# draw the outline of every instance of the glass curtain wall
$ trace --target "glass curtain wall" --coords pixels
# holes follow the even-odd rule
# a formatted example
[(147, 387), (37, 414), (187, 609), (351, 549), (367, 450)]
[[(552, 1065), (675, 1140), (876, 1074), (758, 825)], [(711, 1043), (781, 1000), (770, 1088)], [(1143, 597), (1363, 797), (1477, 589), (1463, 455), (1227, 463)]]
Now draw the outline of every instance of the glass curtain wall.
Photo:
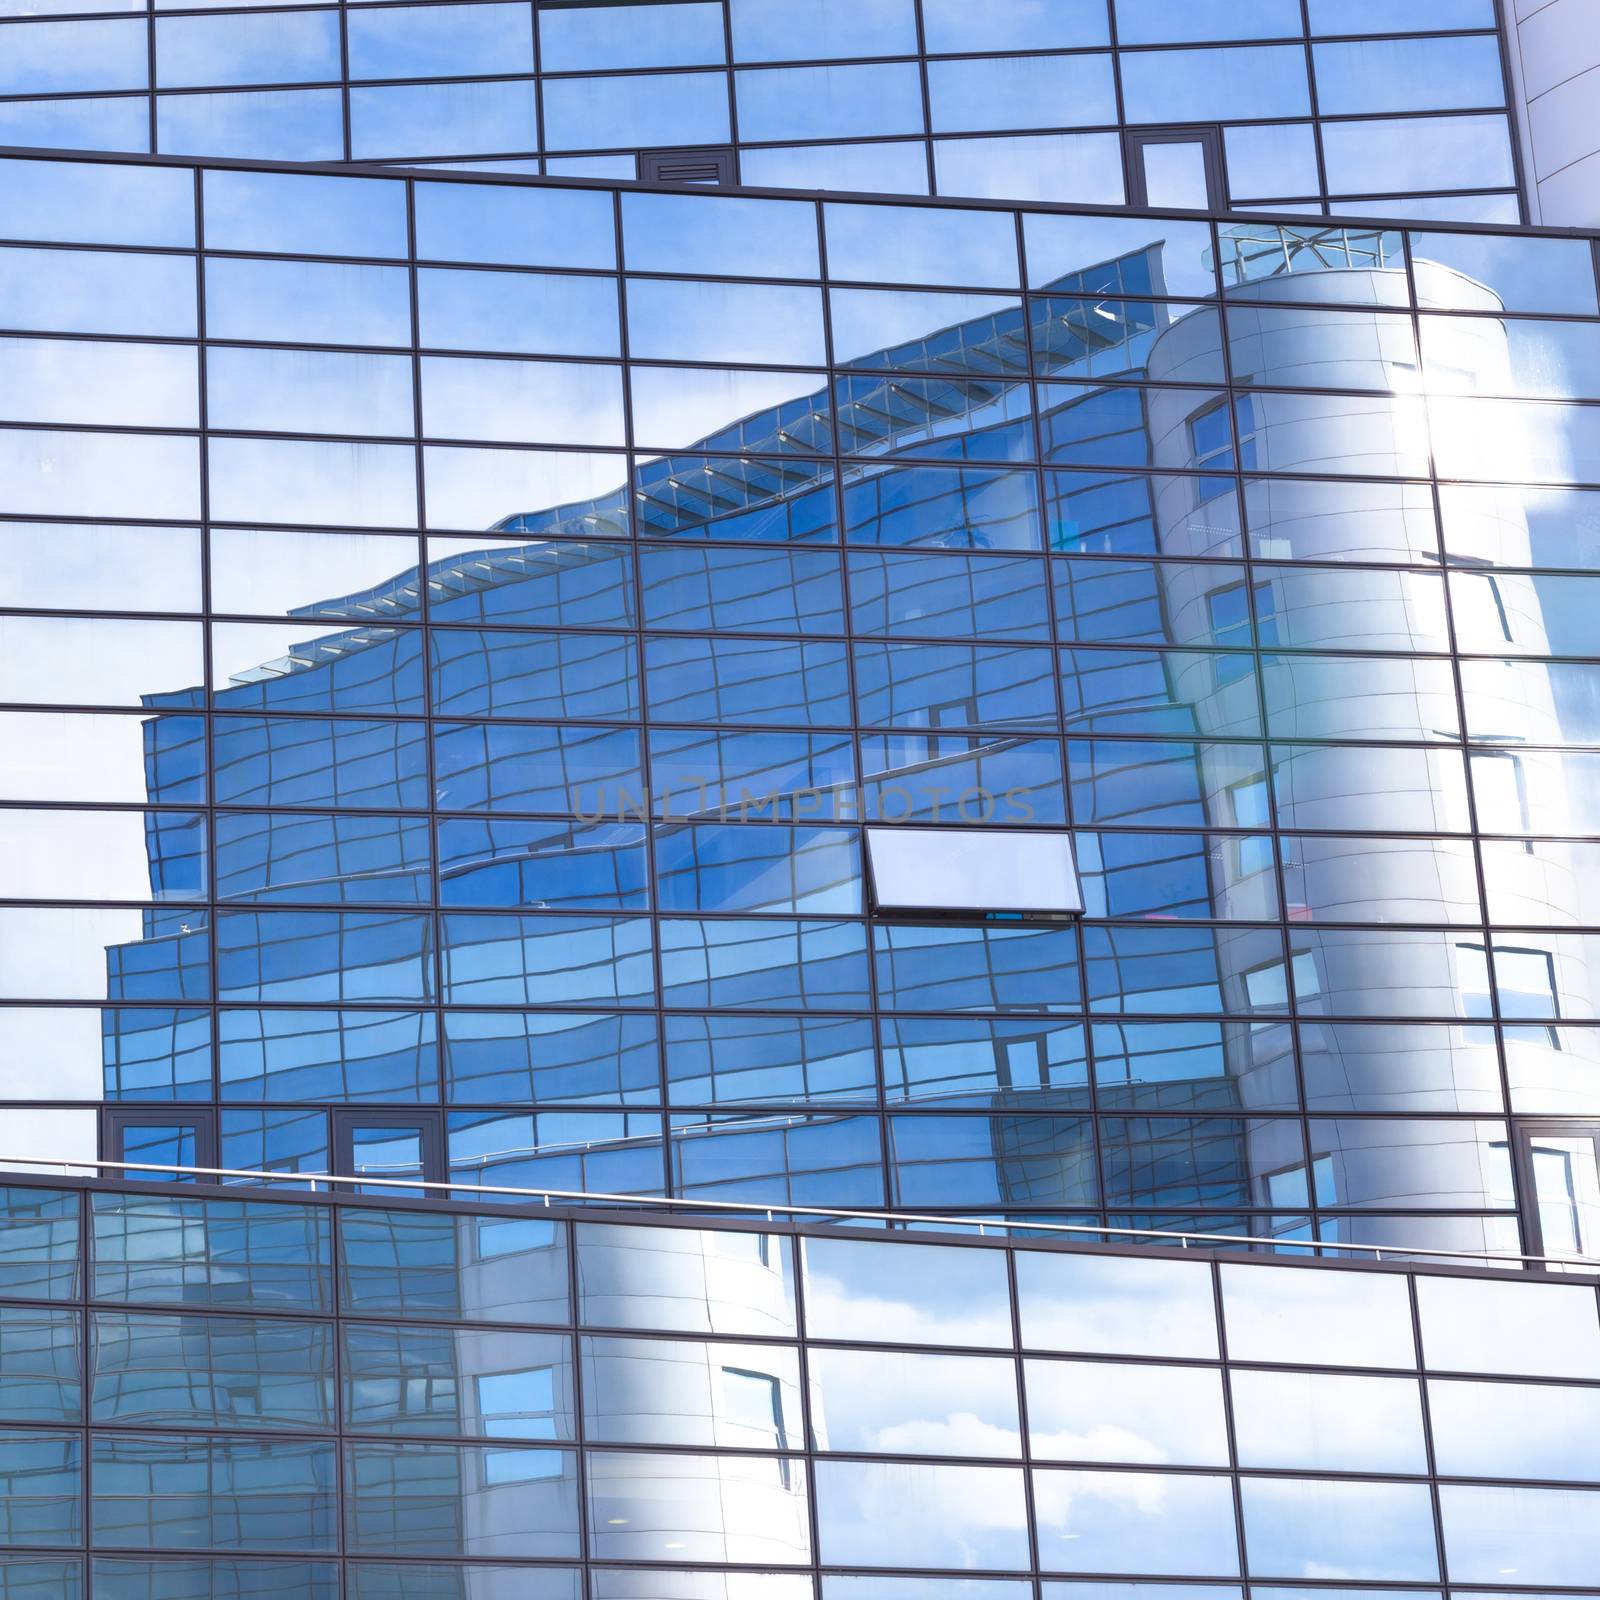
[[(293, 161), (483, 161), (519, 172), (634, 179), (639, 158), (678, 148), (727, 152), (726, 176), (751, 185), (1116, 204), (1279, 207), (1300, 211), (1517, 222), (1520, 215), (1495, 0), (1049, 0), (814, 0), (698, 0), (602, 5), (493, 0), (293, 8), (74, 0), (5, 0), (0, 21), (0, 144)], [(1209, 149), (1209, 177), (1195, 162)]]
[[(1571, 237), (641, 192), (590, 187), (11, 158), (0, 164), (10, 243), (0, 250), (0, 573), (0, 1089), (9, 1149), (164, 1163), (837, 1206), (953, 1210), (1469, 1249), (1593, 1248), (1600, 673), (1593, 632), (1600, 340), (1592, 240)], [(861, 861), (864, 824), (930, 828), (933, 884), (968, 830), (1042, 831), (1074, 852), (1082, 919), (882, 914)]]
[(1538, 1594), (1590, 1586), (1600, 1560), (1600, 1324), (1593, 1282), (1150, 1255), (590, 1220), (13, 1186), (0, 1192), (0, 1472), (0, 1589), (12, 1600), (178, 1600), (289, 1595), (305, 1600), (843, 1600), (1116, 1600), (1148, 1585), (1199, 1600), (1241, 1600), (1244, 1579), (1270, 1598), (1467, 1594)]

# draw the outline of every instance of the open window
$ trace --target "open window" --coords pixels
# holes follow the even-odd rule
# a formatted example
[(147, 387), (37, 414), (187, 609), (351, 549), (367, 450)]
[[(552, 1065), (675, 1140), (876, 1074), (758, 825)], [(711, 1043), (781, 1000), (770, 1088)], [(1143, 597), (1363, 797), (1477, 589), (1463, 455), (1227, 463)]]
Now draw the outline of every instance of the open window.
[(1082, 914), (1083, 902), (1070, 835), (1057, 831), (992, 829), (973, 827), (937, 828), (882, 826), (865, 829), (873, 910), (882, 914), (975, 918), (1004, 917), (1066, 918)]
[(1129, 202), (1132, 207), (1208, 211), (1227, 209), (1220, 127), (1203, 125), (1149, 128), (1126, 132)]

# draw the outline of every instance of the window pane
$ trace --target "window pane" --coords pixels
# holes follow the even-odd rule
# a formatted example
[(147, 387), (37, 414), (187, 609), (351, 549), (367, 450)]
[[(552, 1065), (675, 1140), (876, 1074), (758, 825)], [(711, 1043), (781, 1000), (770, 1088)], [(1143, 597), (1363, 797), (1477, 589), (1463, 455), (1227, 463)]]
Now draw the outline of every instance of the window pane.
[(1074, 1471), (1035, 1468), (1033, 1477), (1042, 1566), (1109, 1573), (1124, 1571), (1157, 1574), (1228, 1576), (1238, 1573), (1239, 1559), (1231, 1480), (1221, 1475)]
[(1022, 1472), (1016, 1468), (822, 1461), (816, 1464), (820, 1557), (826, 1563), (936, 1568), (969, 1565), (1014, 1569), (1027, 1566), (1027, 1523)]
[(1440, 1489), (1441, 1513), (1447, 1559), (1455, 1581), (1500, 1584), (1511, 1578), (1522, 1584), (1571, 1585), (1586, 1582), (1600, 1561), (1600, 1491), (1451, 1485)]
[(1429, 1277), (1418, 1278), (1418, 1298), (1426, 1361), (1430, 1369), (1579, 1378), (1600, 1378), (1600, 1325), (1588, 1287)]
[(1230, 1386), (1239, 1460), (1244, 1467), (1424, 1474), (1428, 1470), (1418, 1387), (1415, 1380), (1239, 1370), (1232, 1372)]
[(1499, 42), (1494, 34), (1429, 40), (1375, 40), (1344, 44), (1319, 44), (1312, 47), (1320, 115), (1477, 108), (1504, 104)]
[(1132, 1258), (1028, 1251), (1016, 1254), (1022, 1341), (1025, 1347), (1132, 1355), (1215, 1357), (1218, 1349), (1210, 1268), (1202, 1265), (1138, 1260)]
[(1230, 1356), (1236, 1360), (1411, 1368), (1416, 1362), (1406, 1281), (1401, 1276), (1348, 1272), (1326, 1275), (1307, 1270), (1226, 1265), (1221, 1269)]
[(1227, 1466), (1228, 1450), (1220, 1374), (1211, 1369), (1036, 1360), (1025, 1362), (1031, 1451), (1034, 1458), (1157, 1464)]
[(1239, 116), (1246, 106), (1253, 117), (1264, 118), (1307, 115), (1309, 110), (1305, 57), (1301, 46), (1258, 46), (1193, 51), (1143, 51), (1124, 54), (1120, 61), (1127, 120), (1131, 123), (1174, 123), (1216, 121)]
[[(771, 68), (738, 71), (735, 75), (740, 138), (764, 142), (793, 139), (834, 138), (921, 133), (924, 125), (920, 75), (914, 62), (885, 64)], [(711, 142), (726, 138), (725, 123), (720, 133), (695, 142)]]
[(1311, 1576), (1365, 1580), (1432, 1580), (1438, 1577), (1438, 1560), (1429, 1489), (1427, 1485), (1287, 1478), (1265, 1479), (1245, 1478), (1242, 1483), (1246, 1546), (1252, 1574), (1293, 1578)]
[(914, 1450), (925, 1455), (1018, 1456), (1020, 1450), (1015, 1363), (1008, 1359), (821, 1349), (812, 1352), (809, 1364), (815, 1449), (865, 1452)]
[(919, 1246), (812, 1238), (804, 1243), (807, 1278), (807, 1327), (810, 1337), (883, 1342), (1009, 1346), (1012, 1342), (1005, 1256), (999, 1252), (973, 1247)]

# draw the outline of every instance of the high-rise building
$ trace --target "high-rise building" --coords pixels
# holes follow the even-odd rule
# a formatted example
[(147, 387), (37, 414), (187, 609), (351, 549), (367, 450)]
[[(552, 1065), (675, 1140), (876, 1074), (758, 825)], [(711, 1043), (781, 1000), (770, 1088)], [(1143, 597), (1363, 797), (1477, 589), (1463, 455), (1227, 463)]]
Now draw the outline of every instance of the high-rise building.
[(1600, 240), (1600, 32), (1590, 0), (510, 0), (82, 10), (71, 0), (0, 4), (0, 664), (0, 1600), (1247, 1600), (1543, 1600), (1600, 1598)]

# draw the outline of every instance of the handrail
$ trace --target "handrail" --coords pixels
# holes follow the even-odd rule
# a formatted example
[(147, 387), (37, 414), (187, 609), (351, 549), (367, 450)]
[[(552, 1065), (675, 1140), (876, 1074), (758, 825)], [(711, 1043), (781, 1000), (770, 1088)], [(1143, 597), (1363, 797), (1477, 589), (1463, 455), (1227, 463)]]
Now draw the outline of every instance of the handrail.
[(867, 1210), (625, 1194), (392, 1178), (374, 1173), (363, 1176), (60, 1158), (22, 1157), (0, 1154), (0, 1183), (18, 1167), (34, 1173), (46, 1168), (171, 1174), (301, 1184), (314, 1193), (317, 1185), (371, 1185), (429, 1193), (437, 1190), (456, 1200), (473, 1193), (540, 1200), (547, 1208), (552, 1201), (601, 1202), (630, 1207), (721, 1211), (775, 1221), (778, 1216), (820, 1217), (877, 1223), (898, 1222), (975, 1228), (983, 1236), (988, 1229), (1098, 1238), (1109, 1236), (1177, 1242), (1180, 1249), (1194, 1243), (1230, 1246), (1261, 1245), (1298, 1254), (1333, 1250), (1367, 1252), (1375, 1259), (1428, 1257), (1479, 1265), (1487, 1260), (1561, 1269), (1578, 1268), (1600, 1274), (1600, 1258), (1534, 1255), (1491, 1249), (1475, 1251), (1230, 1234), (1220, 1234), (1092, 1224), (1072, 1224), (883, 1210)]

